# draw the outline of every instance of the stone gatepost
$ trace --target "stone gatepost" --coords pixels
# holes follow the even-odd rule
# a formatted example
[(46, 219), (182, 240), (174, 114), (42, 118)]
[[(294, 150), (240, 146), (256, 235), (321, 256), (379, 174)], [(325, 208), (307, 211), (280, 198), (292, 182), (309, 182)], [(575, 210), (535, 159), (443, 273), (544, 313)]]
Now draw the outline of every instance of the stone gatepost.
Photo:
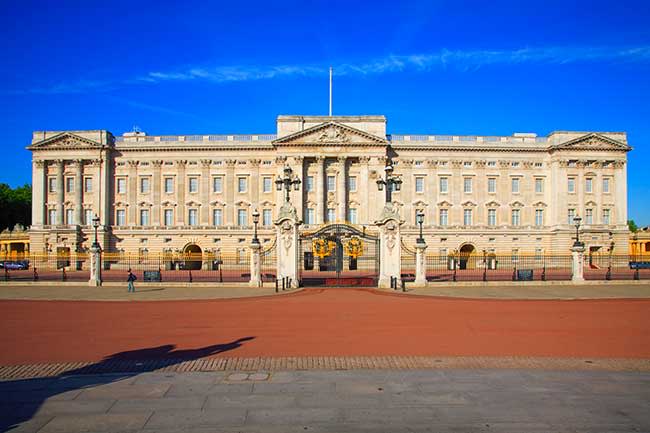
[(584, 244), (574, 244), (571, 249), (572, 253), (572, 282), (584, 282), (584, 253), (585, 249)]
[(277, 266), (277, 279), (280, 280), (284, 278), (289, 278), (288, 286), (292, 288), (299, 288), (298, 273), (298, 246), (299, 238), (298, 229), (302, 221), (298, 218), (296, 208), (286, 201), (281, 208), (278, 218), (275, 222), (276, 230)]
[(258, 242), (252, 242), (250, 245), (250, 276), (249, 287), (262, 287), (261, 270), (261, 259), (260, 255), (261, 249), (261, 244)]
[(380, 241), (380, 266), (378, 288), (391, 288), (391, 279), (395, 279), (397, 287), (401, 287), (401, 242), (400, 227), (404, 222), (399, 219), (399, 214), (395, 206), (391, 203), (385, 205), (379, 219), (374, 223), (379, 227)]
[(415, 278), (414, 285), (419, 287), (423, 287), (427, 285), (426, 274), (426, 263), (425, 254), (427, 247), (426, 242), (417, 242), (415, 246), (416, 252), (416, 273)]
[(90, 248), (90, 278), (88, 284), (90, 286), (102, 286), (101, 269), (101, 249), (98, 244), (93, 244)]

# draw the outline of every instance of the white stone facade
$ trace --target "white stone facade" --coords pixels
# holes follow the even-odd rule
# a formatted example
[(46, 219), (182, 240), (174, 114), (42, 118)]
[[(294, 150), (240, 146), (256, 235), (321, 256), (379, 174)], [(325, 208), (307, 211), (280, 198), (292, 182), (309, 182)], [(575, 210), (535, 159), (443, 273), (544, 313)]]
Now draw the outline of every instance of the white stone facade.
[(264, 248), (275, 239), (274, 222), (283, 201), (283, 192), (276, 191), (275, 180), (287, 163), (302, 180), (301, 191), (291, 191), (291, 198), (303, 223), (299, 230), (311, 230), (328, 221), (346, 221), (372, 229), (382, 210), (385, 196), (375, 185), (389, 157), (394, 163), (394, 173), (403, 179), (401, 190), (392, 194), (402, 220), (401, 235), (405, 243), (413, 245), (418, 232), (414, 214), (420, 210), (425, 213), (424, 232), (428, 254), (448, 254), (455, 250), (526, 254), (569, 253), (575, 230), (569, 219), (572, 212), (584, 218), (580, 233), (588, 254), (606, 250), (612, 238), (619, 246), (628, 243), (626, 157), (629, 148), (625, 133), (555, 132), (544, 138), (529, 134), (498, 137), (422, 135), (387, 135), (385, 116), (278, 116), (276, 135), (247, 135), (152, 136), (141, 133), (129, 133), (117, 138), (108, 131), (35, 131), (30, 149), (33, 153), (33, 212), (30, 239), (32, 253), (52, 251), (62, 248), (85, 250), (92, 244), (93, 232), (89, 218), (96, 213), (100, 218), (99, 241), (104, 251), (146, 252), (151, 254), (186, 251), (193, 244), (203, 251), (245, 255), (252, 236), (251, 212), (257, 208), (260, 214), (259, 236)]

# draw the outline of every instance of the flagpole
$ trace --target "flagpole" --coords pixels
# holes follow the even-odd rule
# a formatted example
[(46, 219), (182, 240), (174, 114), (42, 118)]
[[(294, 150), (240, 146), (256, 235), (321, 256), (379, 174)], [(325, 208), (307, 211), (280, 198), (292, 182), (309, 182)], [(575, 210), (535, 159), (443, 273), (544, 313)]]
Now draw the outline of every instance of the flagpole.
[(331, 118), (332, 114), (332, 73), (333, 69), (330, 65), (329, 72), (329, 115)]

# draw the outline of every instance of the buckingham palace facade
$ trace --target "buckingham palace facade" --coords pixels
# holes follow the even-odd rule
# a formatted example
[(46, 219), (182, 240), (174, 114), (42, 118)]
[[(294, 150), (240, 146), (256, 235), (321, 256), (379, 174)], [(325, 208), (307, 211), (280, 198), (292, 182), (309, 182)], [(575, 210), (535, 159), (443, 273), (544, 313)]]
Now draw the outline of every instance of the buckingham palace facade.
[(445, 254), (458, 249), (470, 253), (483, 250), (500, 253), (568, 253), (575, 234), (574, 215), (582, 217), (581, 236), (589, 254), (603, 252), (612, 241), (622, 246), (628, 244), (626, 159), (629, 148), (625, 132), (555, 132), (543, 137), (528, 132), (509, 136), (403, 135), (387, 134), (385, 116), (308, 116), (284, 115), (277, 117), (277, 133), (265, 135), (200, 135), (154, 136), (136, 131), (117, 136), (105, 130), (67, 131), (36, 131), (29, 149), (32, 153), (33, 209), (30, 237), (32, 253), (87, 250), (93, 240), (92, 217), (99, 216), (98, 242), (106, 252), (233, 252), (248, 246), (253, 231), (251, 213), (257, 209), (260, 215), (259, 236), (263, 245), (275, 240), (274, 222), (285, 196), (275, 188), (275, 180), (286, 165), (301, 179), (301, 187), (290, 195), (303, 223), (300, 230), (312, 230), (331, 222), (345, 222), (370, 231), (383, 208), (384, 194), (376, 184), (388, 160), (402, 180), (401, 189), (391, 195), (405, 224), (401, 227), (405, 243), (413, 243), (418, 233), (415, 214), (424, 213), (423, 232), (431, 254)]

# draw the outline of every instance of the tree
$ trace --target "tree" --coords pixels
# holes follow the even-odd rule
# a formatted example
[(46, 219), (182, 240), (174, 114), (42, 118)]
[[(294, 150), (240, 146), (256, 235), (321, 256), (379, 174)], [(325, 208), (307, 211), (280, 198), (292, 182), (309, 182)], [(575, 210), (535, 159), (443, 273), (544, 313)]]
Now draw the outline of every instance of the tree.
[(18, 223), (28, 227), (31, 223), (31, 186), (26, 184), (13, 190), (9, 185), (2, 183), (0, 186), (0, 218), (0, 231), (7, 228), (12, 229)]
[(635, 220), (629, 220), (627, 221), (629, 230), (634, 233), (638, 231), (638, 227), (634, 221)]

